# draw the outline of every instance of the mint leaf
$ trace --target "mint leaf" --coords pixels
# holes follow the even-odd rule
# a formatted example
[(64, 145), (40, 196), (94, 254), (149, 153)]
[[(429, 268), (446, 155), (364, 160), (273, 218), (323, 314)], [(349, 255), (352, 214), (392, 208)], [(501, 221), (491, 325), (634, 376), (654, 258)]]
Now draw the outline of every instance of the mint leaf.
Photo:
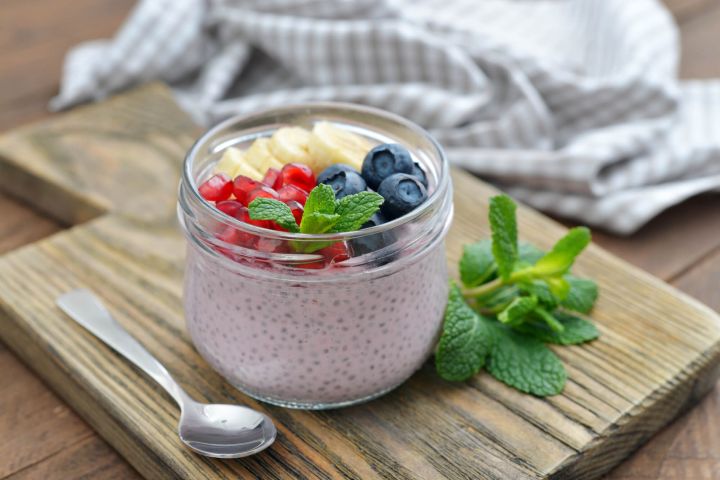
[(494, 260), (492, 250), (492, 243), (488, 238), (475, 243), (463, 246), (463, 254), (460, 260), (459, 267), (461, 280), (464, 286), (469, 287), (473, 287), (481, 284), (490, 278), (495, 272), (497, 267)]
[(551, 314), (546, 310), (541, 307), (535, 308), (534, 314), (542, 320), (543, 320), (548, 327), (553, 331), (558, 333), (564, 331), (564, 325)]
[(340, 215), (315, 212), (310, 214), (304, 213), (300, 227), (300, 232), (303, 233), (320, 234), (330, 232), (340, 219)]
[(503, 307), (512, 301), (518, 294), (518, 288), (514, 286), (507, 286), (501, 288), (486, 296), (480, 297), (481, 301), (481, 306), (493, 309), (497, 309)]
[(570, 284), (565, 278), (557, 276), (558, 277), (549, 277), (544, 279), (544, 280), (548, 286), (550, 291), (558, 300), (563, 301), (567, 296), (569, 292), (570, 288)]
[(533, 274), (540, 276), (549, 276), (562, 275), (568, 272), (578, 254), (587, 246), (591, 239), (590, 231), (585, 227), (574, 227), (570, 231), (555, 244), (552, 250), (536, 262), (535, 266), (532, 268)]
[[(316, 234), (329, 233), (341, 217), (336, 214), (328, 214), (322, 213), (316, 212), (309, 214), (304, 212), (300, 227), (300, 233)], [(293, 240), (291, 244), (294, 250), (301, 253), (311, 253), (331, 245), (336, 242), (330, 241), (307, 241)]]
[(556, 355), (538, 339), (518, 333), (507, 327), (497, 324), (493, 328), (493, 342), (487, 367), (489, 373), (502, 382), (523, 392), (539, 396), (546, 396), (558, 394), (562, 391), (567, 378), (567, 374), (563, 365)]
[[(303, 222), (306, 215), (311, 215), (315, 213), (330, 214), (335, 214), (336, 206), (335, 194), (333, 188), (326, 184), (318, 184), (309, 194), (304, 207)], [(302, 227), (302, 220), (301, 222), (301, 230), (305, 233), (320, 233), (318, 232), (305, 232)]]
[(520, 261), (532, 265), (545, 255), (545, 252), (532, 244), (525, 242), (520, 242), (519, 245), (518, 256)]
[(492, 251), (498, 267), (498, 272), (501, 278), (506, 281), (509, 280), (518, 259), (518, 247), (516, 217), (516, 206), (512, 199), (506, 195), (499, 195), (490, 198), (489, 218), (492, 234)]
[(446, 309), (443, 330), (436, 352), (436, 370), (442, 378), (452, 381), (463, 381), (477, 373), (484, 365), (492, 340), (490, 326), (491, 321), (473, 311), (467, 304), (457, 286), (451, 282), (448, 303)]
[(340, 218), (333, 228), (332, 232), (346, 232), (358, 230), (377, 212), (384, 200), (382, 196), (374, 192), (359, 192), (359, 193), (347, 196), (338, 201), (334, 212), (340, 216)]
[(524, 292), (529, 294), (534, 295), (538, 298), (538, 304), (551, 311), (558, 307), (559, 301), (553, 294), (545, 282), (538, 280), (532, 280), (534, 281), (524, 282), (518, 284), (519, 289)]
[(552, 313), (552, 316), (563, 325), (564, 329), (560, 332), (554, 331), (543, 321), (533, 321), (527, 322), (517, 327), (517, 330), (525, 334), (533, 337), (543, 342), (566, 345), (578, 344), (593, 340), (599, 337), (599, 332), (594, 324), (588, 320), (561, 312), (557, 311)]
[(248, 209), (250, 218), (256, 220), (270, 220), (275, 222), (284, 229), (294, 233), (299, 232), (299, 228), (290, 208), (283, 202), (273, 199), (258, 197), (249, 204)]
[(511, 326), (520, 324), (524, 321), (526, 316), (536, 308), (538, 300), (536, 296), (524, 296), (520, 297), (517, 297), (502, 311), (498, 315), (498, 319), (504, 324), (511, 325)]
[(570, 287), (566, 297), (562, 302), (562, 306), (567, 309), (583, 313), (588, 313), (593, 307), (598, 295), (598, 289), (597, 285), (594, 281), (568, 275), (564, 277)]

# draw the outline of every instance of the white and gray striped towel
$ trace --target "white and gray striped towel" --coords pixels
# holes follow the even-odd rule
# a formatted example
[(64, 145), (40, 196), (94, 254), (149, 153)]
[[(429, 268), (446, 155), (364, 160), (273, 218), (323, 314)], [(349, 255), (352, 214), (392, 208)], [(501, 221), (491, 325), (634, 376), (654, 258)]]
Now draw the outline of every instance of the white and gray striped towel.
[(228, 116), (267, 107), (311, 100), (335, 100), (364, 103), (392, 111), (424, 125), (445, 147), (452, 162), (488, 178), (518, 198), (541, 209), (622, 233), (632, 233), (662, 210), (700, 192), (720, 190), (720, 81), (677, 82), (678, 36), (670, 14), (654, 0), (142, 0), (113, 40), (84, 43), (71, 51), (66, 60), (61, 90), (50, 106), (57, 109), (100, 98), (132, 85), (160, 78), (172, 84), (181, 103), (198, 121), (208, 125)]

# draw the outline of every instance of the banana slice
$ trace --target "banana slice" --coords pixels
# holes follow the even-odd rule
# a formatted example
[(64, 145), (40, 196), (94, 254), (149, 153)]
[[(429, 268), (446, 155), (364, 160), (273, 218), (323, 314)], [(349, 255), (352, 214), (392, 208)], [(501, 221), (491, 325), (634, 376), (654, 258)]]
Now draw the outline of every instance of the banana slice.
[(245, 153), (245, 157), (248, 164), (264, 174), (268, 168), (272, 168), (281, 169), (284, 164), (274, 157), (270, 149), (270, 139), (262, 137), (255, 140)]
[(214, 166), (214, 173), (224, 173), (233, 179), (238, 175), (242, 175), (247, 176), (255, 180), (260, 180), (264, 177), (261, 173), (247, 163), (244, 153), (240, 150), (233, 147), (229, 147), (224, 151), (220, 161)]
[(300, 127), (282, 127), (272, 135), (269, 147), (274, 157), (284, 164), (291, 163), (302, 163), (310, 166), (312, 162), (312, 158), (308, 151), (308, 146), (311, 136), (310, 132)]
[(348, 165), (359, 171), (366, 155), (371, 148), (371, 144), (362, 137), (327, 122), (317, 122), (314, 127), (309, 143), (309, 151), (313, 161), (311, 167), (316, 173), (321, 171), (333, 164), (339, 163)]
[(243, 161), (238, 167), (235, 171), (235, 174), (234, 178), (239, 175), (245, 176), (257, 181), (261, 181), (264, 177), (264, 174), (259, 172), (259, 171), (247, 163)]

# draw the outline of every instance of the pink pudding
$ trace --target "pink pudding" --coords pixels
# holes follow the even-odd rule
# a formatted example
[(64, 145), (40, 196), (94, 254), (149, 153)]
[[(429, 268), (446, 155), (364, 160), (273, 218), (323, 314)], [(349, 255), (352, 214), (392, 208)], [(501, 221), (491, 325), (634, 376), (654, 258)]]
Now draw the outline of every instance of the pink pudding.
[[(440, 332), (448, 291), (444, 240), (452, 218), (452, 191), (447, 162), (441, 149), (421, 128), (396, 116), (374, 109), (344, 104), (307, 104), (231, 119), (210, 130), (196, 143), (186, 159), (179, 201), (179, 216), (189, 244), (183, 297), (187, 326), (196, 349), (210, 365), (239, 390), (262, 401), (293, 408), (321, 409), (345, 406), (374, 398), (402, 384), (432, 355)], [(197, 195), (197, 186), (228, 146), (242, 145), (286, 125), (310, 126), (323, 120), (362, 135), (374, 144), (392, 141), (404, 145), (429, 176), (428, 199), (420, 208), (390, 222), (362, 230), (315, 237), (259, 228), (224, 216)], [(289, 246), (315, 241), (342, 246), (350, 255), (323, 264), (318, 268), (307, 268), (318, 255), (295, 253)], [(221, 241), (229, 231), (251, 240), (240, 246)], [(255, 251), (252, 246), (263, 244), (265, 251)]]
[(233, 385), (253, 396), (271, 402), (304, 405), (341, 404), (377, 396), (399, 385), (418, 369), (431, 353), (436, 342), (447, 297), (447, 278), (444, 246), (442, 241), (413, 262), (394, 272), (335, 279), (337, 272), (329, 271), (312, 275), (326, 277), (320, 282), (303, 282), (303, 278), (280, 282), (274, 278), (261, 278), (220, 268), (201, 252), (189, 251), (185, 290), (185, 303), (187, 324), (194, 343), (203, 357)]

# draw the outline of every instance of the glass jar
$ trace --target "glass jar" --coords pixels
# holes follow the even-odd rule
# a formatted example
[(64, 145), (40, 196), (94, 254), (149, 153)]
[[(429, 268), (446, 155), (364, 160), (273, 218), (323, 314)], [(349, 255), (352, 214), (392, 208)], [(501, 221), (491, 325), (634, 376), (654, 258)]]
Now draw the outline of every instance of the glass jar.
[[(286, 407), (318, 409), (346, 406), (377, 397), (401, 384), (427, 360), (438, 340), (448, 291), (444, 240), (453, 216), (452, 189), (447, 160), (439, 145), (421, 128), (398, 116), (372, 108), (340, 103), (317, 103), (292, 106), (229, 119), (209, 130), (195, 143), (185, 159), (178, 204), (179, 219), (189, 243), (184, 288), (184, 304), (188, 330), (199, 353), (236, 388), (257, 399)], [(318, 235), (296, 234), (257, 227), (226, 216), (199, 195), (197, 186), (210, 175), (211, 169), (227, 147), (246, 148), (255, 138), (272, 135), (277, 128), (292, 125), (311, 129), (317, 121), (329, 121), (377, 143), (401, 143), (427, 173), (429, 198), (411, 213), (384, 224), (352, 232)], [(320, 242), (331, 247), (341, 245), (351, 254), (326, 261), (317, 253), (297, 253), (315, 249), (305, 247)]]

